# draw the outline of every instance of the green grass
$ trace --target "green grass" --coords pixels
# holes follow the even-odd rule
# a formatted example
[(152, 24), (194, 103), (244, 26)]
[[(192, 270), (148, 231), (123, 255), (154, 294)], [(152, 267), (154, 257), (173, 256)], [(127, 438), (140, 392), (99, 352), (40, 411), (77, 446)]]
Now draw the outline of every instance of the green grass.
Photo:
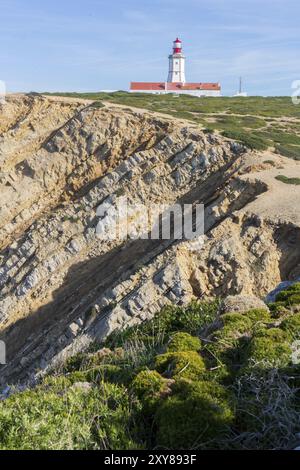
[(274, 178), (286, 184), (295, 185), (300, 185), (300, 178), (295, 178), (297, 177), (290, 178), (283, 175), (279, 175)]
[(284, 145), (277, 145), (275, 146), (276, 152), (277, 153), (292, 159), (296, 160), (300, 160), (300, 146), (286, 144)]
[[(299, 337), (299, 314), (294, 313), (300, 302), (300, 286), (298, 282), (281, 293), (271, 306), (271, 313), (264, 309), (258, 309), (243, 313), (230, 313), (219, 316), (219, 302), (194, 302), (186, 307), (168, 307), (159, 312), (152, 320), (112, 335), (101, 345), (95, 345), (92, 352), (79, 354), (68, 360), (63, 369), (45, 378), (39, 386), (14, 395), (0, 403), (0, 449), (89, 449), (112, 450), (125, 449), (284, 449), (300, 430), (299, 410), (300, 404), (299, 389), (300, 367), (292, 364), (291, 342)], [(284, 307), (281, 319), (278, 307)], [(274, 327), (274, 317), (278, 323)]]
[(59, 92), (53, 93), (43, 93), (49, 95), (88, 99), (93, 100), (103, 100), (130, 106), (135, 106), (144, 108), (157, 110), (159, 109), (194, 112), (200, 114), (220, 113), (236, 114), (257, 116), (265, 118), (272, 118), (293, 117), (300, 118), (300, 111), (299, 106), (293, 105), (289, 97), (249, 97), (244, 100), (237, 98), (228, 97), (210, 98), (198, 98), (190, 96), (181, 96), (175, 99), (172, 95), (162, 95), (164, 96), (136, 93), (129, 93), (122, 91), (111, 93), (63, 93)]
[(270, 140), (261, 138), (260, 136), (244, 131), (231, 131), (227, 130), (222, 132), (223, 136), (231, 139), (239, 141), (245, 144), (248, 148), (258, 150), (266, 150), (272, 143)]
[(267, 138), (271, 140), (277, 144), (285, 145), (289, 144), (294, 145), (300, 145), (300, 136), (296, 135), (297, 134), (287, 132), (285, 131), (274, 129), (270, 129), (267, 131), (260, 132), (257, 134), (263, 138)]

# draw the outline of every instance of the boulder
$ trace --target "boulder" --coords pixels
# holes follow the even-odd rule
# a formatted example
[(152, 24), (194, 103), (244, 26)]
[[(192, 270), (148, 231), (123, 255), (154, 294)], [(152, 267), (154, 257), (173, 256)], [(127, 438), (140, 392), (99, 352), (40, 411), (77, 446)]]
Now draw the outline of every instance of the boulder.
[(243, 313), (248, 311), (252, 309), (264, 309), (269, 310), (266, 304), (262, 300), (257, 297), (248, 295), (238, 295), (234, 296), (228, 296), (223, 302), (221, 309), (222, 314), (226, 313), (235, 312)]

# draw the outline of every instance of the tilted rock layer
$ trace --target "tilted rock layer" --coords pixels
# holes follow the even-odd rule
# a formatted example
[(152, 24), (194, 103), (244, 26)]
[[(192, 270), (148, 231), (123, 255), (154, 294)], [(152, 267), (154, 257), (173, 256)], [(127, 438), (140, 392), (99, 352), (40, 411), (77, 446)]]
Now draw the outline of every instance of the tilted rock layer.
[[(214, 295), (254, 295), (263, 297), (282, 280), (293, 280), (300, 276), (300, 252), (299, 187), (286, 185), (274, 179), (276, 175), (295, 176), (300, 170), (299, 164), (277, 155), (260, 155), (217, 135), (204, 133), (195, 125), (149, 112), (109, 105), (99, 108), (90, 102), (18, 95), (9, 97), (1, 109), (0, 138), (0, 248), (0, 319), (1, 337), (7, 344), (8, 362), (1, 370), (1, 384), (32, 381), (67, 355), (85, 348), (96, 339), (101, 339), (116, 328), (123, 328), (150, 317), (165, 305), (171, 303), (182, 304), (196, 298)], [(100, 222), (109, 230), (113, 225), (115, 208), (125, 201), (132, 207), (149, 208), (158, 216), (168, 206), (200, 203), (205, 205), (204, 234), (193, 240), (110, 237), (97, 237), (96, 230)], [(129, 215), (138, 227), (139, 210)], [(265, 164), (272, 157), (274, 165)]]

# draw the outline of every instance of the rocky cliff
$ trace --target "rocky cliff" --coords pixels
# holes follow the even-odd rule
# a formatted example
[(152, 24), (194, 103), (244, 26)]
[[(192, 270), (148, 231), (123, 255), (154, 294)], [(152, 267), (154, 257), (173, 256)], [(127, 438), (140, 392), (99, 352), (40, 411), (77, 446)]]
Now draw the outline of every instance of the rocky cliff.
[[(275, 154), (251, 152), (241, 145), (217, 135), (203, 132), (196, 125), (138, 109), (109, 105), (101, 107), (88, 101), (14, 95), (1, 107), (0, 138), (0, 248), (0, 338), (7, 344), (8, 362), (1, 370), (1, 384), (32, 381), (67, 355), (87, 347), (94, 339), (101, 339), (114, 329), (131, 325), (150, 317), (164, 305), (170, 303), (184, 304), (194, 298), (216, 295), (239, 294), (264, 296), (283, 280), (294, 280), (300, 276), (300, 218), (297, 206), (300, 200), (300, 187), (288, 185), (274, 179), (282, 171), (288, 177), (300, 174), (300, 163)], [(155, 207), (202, 203), (205, 207), (205, 235), (192, 241), (183, 239), (99, 239), (96, 234), (99, 218), (96, 213), (100, 205), (107, 214), (125, 198), (134, 206), (141, 204)]]

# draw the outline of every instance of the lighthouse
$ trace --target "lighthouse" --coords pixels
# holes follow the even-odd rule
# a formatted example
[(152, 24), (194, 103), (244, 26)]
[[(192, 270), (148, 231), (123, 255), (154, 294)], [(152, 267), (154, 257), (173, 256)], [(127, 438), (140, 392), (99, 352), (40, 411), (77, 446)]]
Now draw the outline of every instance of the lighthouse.
[(186, 83), (185, 74), (185, 57), (182, 51), (182, 44), (181, 40), (177, 38), (173, 43), (173, 53), (169, 57), (169, 70), (167, 83)]
[(216, 97), (221, 95), (221, 85), (217, 82), (197, 82), (187, 83), (185, 76), (185, 57), (182, 50), (182, 43), (178, 36), (174, 42), (173, 40), (173, 53), (169, 57), (169, 69), (167, 82), (151, 82), (147, 81), (143, 82), (131, 82), (130, 87), (130, 93), (137, 93), (166, 94), (170, 93), (174, 95), (187, 95), (199, 97), (209, 96)]

